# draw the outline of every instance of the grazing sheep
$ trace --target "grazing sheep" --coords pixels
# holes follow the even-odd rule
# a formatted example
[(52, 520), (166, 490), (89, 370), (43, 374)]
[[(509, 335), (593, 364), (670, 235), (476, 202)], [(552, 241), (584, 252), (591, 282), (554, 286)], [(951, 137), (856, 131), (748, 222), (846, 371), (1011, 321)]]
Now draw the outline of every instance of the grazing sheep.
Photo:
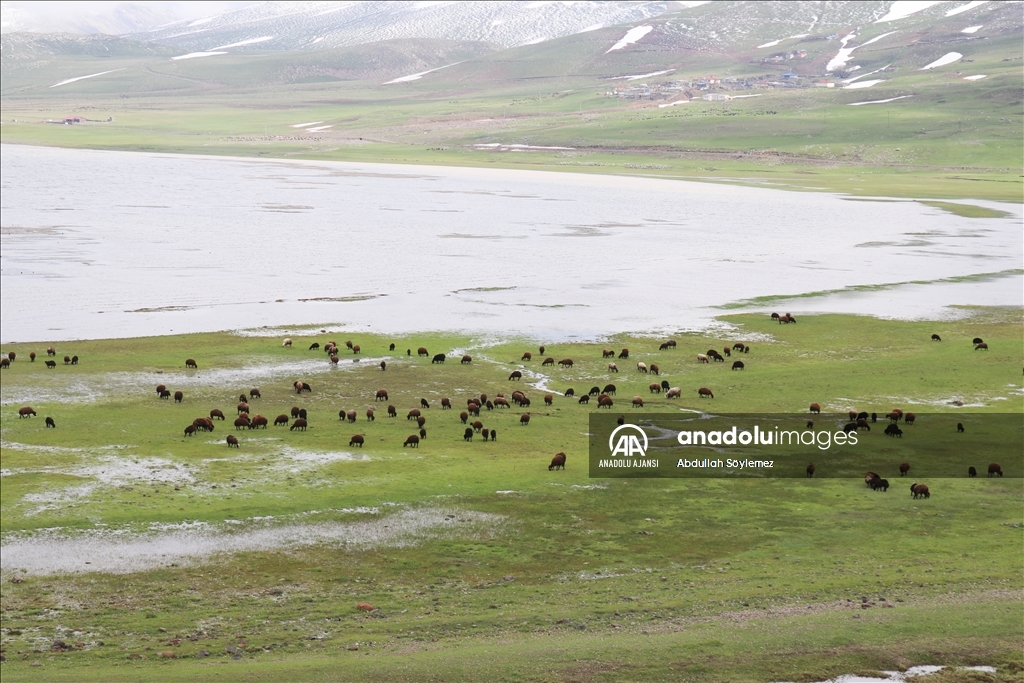
[(528, 361), (532, 360), (532, 355), (530, 352), (526, 352), (521, 356), (521, 361)]
[(574, 366), (574, 362), (571, 358), (566, 358), (559, 361), (558, 364), (564, 368), (570, 368)]
[(420, 440), (419, 436), (415, 434), (408, 436), (404, 443), (403, 442), (403, 447), (407, 447), (418, 448)]
[(302, 431), (306, 431), (308, 424), (306, 419), (301, 418), (297, 418), (292, 424), (289, 431), (301, 430)]
[(659, 375), (660, 373), (660, 369), (658, 365), (653, 363), (650, 367), (650, 374), (655, 375)]
[(387, 409), (388, 415), (388, 416), (392, 418), (397, 417), (397, 410), (394, 405), (389, 405)]
[(261, 428), (266, 429), (268, 425), (268, 419), (265, 417), (257, 414), (257, 415), (253, 417), (250, 425), (250, 429), (259, 429)]
[(613, 405), (613, 401), (607, 394), (603, 394), (598, 397), (598, 408), (606, 407), (610, 409)]
[(490, 435), (490, 439), (492, 442), (497, 440), (496, 439), (497, 431), (496, 429), (491, 429)]
[(362, 447), (364, 444), (364, 439), (363, 435), (357, 434), (352, 436), (349, 443), (349, 447), (356, 446)]
[(649, 386), (649, 392), (653, 394), (656, 393), (661, 393), (662, 389), (661, 385), (658, 383), (651, 383)]
[(677, 344), (676, 340), (672, 339), (671, 339), (666, 342), (669, 348), (676, 348)]
[(411, 420), (417, 418), (421, 416), (421, 411), (418, 409), (411, 409), (407, 415), (407, 420)]
[(452, 409), (452, 405), (450, 399), (444, 396), (441, 400), (441, 406), (442, 410), (448, 409)]
[(645, 362), (638, 362), (637, 365), (637, 371), (647, 374), (648, 372), (648, 368)]
[(813, 429), (814, 425), (814, 421), (809, 420), (806, 424), (806, 429)]
[(242, 402), (237, 405), (237, 414), (245, 413), (249, 413), (249, 406), (246, 402)]
[(978, 337), (977, 337), (972, 340), (972, 344), (976, 345), (979, 344), (984, 343), (982, 338)]
[(544, 397), (544, 401), (546, 406), (551, 406), (553, 403), (553, 395), (551, 394), (546, 394)]
[(509, 381), (510, 381), (517, 380), (515, 381), (521, 380), (522, 376), (522, 372), (521, 372), (517, 370), (512, 372), (509, 377)]
[(729, 347), (724, 347), (723, 350), (724, 355), (728, 357), (729, 356), (731, 356), (731, 351)]
[(194, 425), (188, 425), (184, 430), (184, 436), (189, 437), (193, 436), (197, 430), (196, 426)]
[(885, 428), (884, 432), (887, 436), (894, 437), (902, 438), (903, 433), (901, 429), (894, 424), (890, 424)]
[(770, 317), (771, 317), (772, 320), (779, 320), (780, 318), (779, 314), (775, 312), (773, 312)]
[(464, 411), (460, 413), (460, 419), (463, 424), (466, 424), (469, 416), (469, 413), (466, 411)]
[(629, 355), (629, 351), (627, 348), (623, 348), (619, 354), (617, 359), (628, 359)]
[(446, 354), (437, 354), (433, 356), (431, 363), (434, 364), (439, 364), (437, 363), (443, 364), (446, 359)]
[(71, 365), (77, 365), (79, 361), (79, 357), (77, 355), (73, 355), (71, 359)]
[(871, 430), (870, 426), (867, 421), (867, 420), (862, 418), (858, 418), (855, 423), (858, 431), (861, 429), (865, 429), (870, 432)]
[(420, 404), (421, 408), (428, 409), (430, 408), (430, 405), (426, 398), (421, 398)]
[(289, 416), (286, 414), (281, 414), (276, 417), (274, 422), (275, 426), (284, 425), (288, 425), (289, 421)]
[(45, 419), (45, 427), (48, 428), (54, 428), (56, 427), (55, 422), (52, 417), (47, 416)]
[(609, 363), (608, 366), (608, 371), (617, 373), (618, 372), (617, 365), (614, 363)]
[(934, 341), (941, 341), (941, 337), (937, 334), (932, 334), (930, 338)]
[(382, 371), (386, 371), (387, 364), (386, 361), (382, 360), (381, 362), (380, 360), (379, 366)]
[(350, 347), (354, 355), (355, 354), (359, 354), (362, 348), (358, 345), (352, 345), (354, 346)]
[(553, 366), (555, 363), (554, 358), (548, 357), (542, 362), (542, 367), (545, 366)]
[(983, 342), (976, 345), (974, 350), (988, 350), (989, 347), (988, 347), (987, 343)]
[(542, 345), (540, 346), (539, 347), (538, 352), (542, 355), (545, 353), (546, 347)]
[(609, 349), (603, 349), (602, 352), (602, 357), (605, 358), (613, 357), (615, 356), (615, 352), (613, 350)]
[(249, 399), (257, 399), (261, 398), (261, 391), (257, 388), (252, 388), (249, 393)]
[(632, 400), (632, 406), (635, 408), (643, 408), (644, 404), (643, 398), (639, 396), (634, 396)]
[(389, 395), (386, 389), (381, 388), (377, 390), (375, 394), (375, 402), (379, 401), (381, 402), (385, 402), (389, 400)]
[(916, 419), (916, 415), (912, 412), (907, 412), (903, 418), (905, 425), (913, 425)]
[(549, 471), (561, 469), (564, 470), (566, 461), (566, 454), (563, 452), (558, 452), (553, 458), (549, 467)]
[(321, 345), (317, 342), (315, 342), (310, 345), (308, 350), (319, 350)]
[(736, 360), (732, 365), (732, 370), (743, 370), (745, 366), (743, 362)]
[(968, 476), (973, 478), (977, 476), (977, 471), (975, 467), (974, 466), (970, 466), (968, 470)]
[(428, 351), (425, 347), (418, 347), (417, 352), (418, 356), (422, 357), (426, 357), (430, 355)]
[(183, 400), (183, 392), (181, 391), (175, 391), (174, 394), (174, 401), (177, 403), (181, 403)]
[(575, 393), (573, 388), (569, 388), (564, 392), (564, 396), (567, 398), (571, 398), (575, 396)]
[[(171, 392), (165, 389), (159, 392), (159, 398), (164, 399), (169, 399), (171, 396)], [(47, 365), (48, 365), (54, 361), (47, 361)]]
[(668, 342), (660, 344), (659, 349), (660, 350), (667, 350), (669, 347), (667, 343)]
[(865, 484), (871, 488), (873, 480), (881, 478), (879, 474), (870, 471), (865, 474), (864, 478)]
[[(48, 360), (44, 363), (47, 369), (56, 369), (56, 362), (52, 360)], [(3, 364), (3, 367), (6, 367), (10, 364), (8, 359), (1, 359), (0, 363), (7, 362)]]
[(610, 395), (616, 395), (616, 386), (613, 384), (608, 384), (603, 389), (602, 393)]
[(910, 466), (909, 462), (904, 462), (899, 465), (900, 476), (903, 477), (909, 472)]
[(889, 486), (888, 480), (879, 477), (873, 480), (871, 484), (871, 488), (876, 491), (881, 490), (886, 493)]
[(249, 428), (250, 422), (249, 416), (247, 414), (243, 414), (236, 419), (233, 424), (236, 430), (247, 429)]
[(589, 390), (588, 394), (592, 396), (596, 396), (601, 393), (600, 387), (594, 386)]
[(299, 410), (298, 417), (302, 419), (306, 419), (307, 417), (307, 410), (303, 408)]
[(957, 432), (960, 433), (966, 432), (964, 427), (963, 424), (958, 422), (957, 425)]
[(588, 394), (582, 394), (578, 400), (579, 405), (580, 404), (588, 404), (590, 399), (590, 395)]
[(698, 394), (700, 398), (707, 397), (713, 399), (714, 395), (712, 391), (706, 387), (702, 387), (698, 389)]
[(816, 469), (814, 464), (807, 464), (806, 471), (806, 478), (813, 478)]
[(346, 414), (347, 421), (350, 423), (355, 423), (357, 420), (357, 410), (348, 410)]
[(185, 361), (185, 364), (186, 368), (198, 369), (197, 362), (193, 359), (190, 358)]
[(529, 424), (530, 420), (530, 413), (526, 413), (522, 415), (521, 414), (520, 423), (522, 426), (526, 426)]
[(665, 399), (681, 398), (681, 387), (674, 387), (669, 389), (665, 393)]
[(416, 419), (417, 426), (421, 428), (425, 425), (426, 419), (425, 417), (421, 416)]
[(1003, 477), (1003, 472), (1000, 465), (997, 463), (991, 463), (988, 467), (988, 476), (991, 477), (994, 475), (998, 475), (999, 477)]
[(463, 355), (460, 362), (462, 364), (470, 364), (472, 361), (472, 357), (469, 355)]
[(166, 390), (166, 386), (162, 384), (156, 386), (156, 392), (158, 395), (160, 394)]
[(64, 355), (64, 365), (70, 365), (71, 357), (66, 355), (65, 357)]
[(226, 441), (229, 448), (232, 447), (239, 448), (239, 440), (233, 435), (228, 434), (226, 438)]
[(924, 484), (913, 483), (910, 488), (913, 498), (916, 499), (920, 497), (924, 497), (926, 499), (930, 498), (930, 492), (928, 486)]
[(37, 415), (36, 411), (32, 407), (26, 406), (19, 409), (19, 418), (33, 417)]
[(816, 403), (811, 403), (810, 406), (810, 412), (813, 414), (820, 414), (821, 410), (820, 404)]
[(291, 347), (294, 341), (290, 338), (285, 338), (282, 343), (282, 347)]

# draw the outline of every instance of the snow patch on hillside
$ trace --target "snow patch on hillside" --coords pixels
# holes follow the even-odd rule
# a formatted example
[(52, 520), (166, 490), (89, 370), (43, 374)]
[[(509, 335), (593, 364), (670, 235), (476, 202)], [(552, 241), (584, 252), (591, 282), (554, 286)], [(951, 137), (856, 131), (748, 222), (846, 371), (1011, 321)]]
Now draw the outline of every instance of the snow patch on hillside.
[(948, 17), (957, 15), (970, 10), (987, 3), (987, 0), (975, 0), (959, 7), (953, 9), (946, 12), (945, 16)]
[(961, 33), (972, 34), (979, 30), (984, 26), (980, 25), (976, 25), (978, 26), (973, 26), (967, 27), (961, 31)]
[(890, 7), (889, 12), (881, 18), (874, 23), (877, 23), (899, 20), (926, 9), (931, 6), (938, 4), (944, 0), (896, 0)]
[(122, 68), (120, 69), (110, 70), (93, 74), (67, 79), (49, 86), (51, 88), (52, 88), (68, 84), (74, 82), (99, 76), (126, 69)]
[(194, 52), (181, 55), (170, 58), (173, 61), (205, 57), (228, 54), (226, 51), (202, 51), (200, 52)]
[(637, 42), (653, 30), (653, 26), (645, 25), (646, 26), (635, 27), (626, 32), (624, 37), (612, 46), (606, 53), (613, 51), (619, 50), (629, 45)]
[(961, 53), (953, 52), (949, 52), (938, 59), (918, 70), (928, 70), (953, 63), (961, 59), (963, 55)]

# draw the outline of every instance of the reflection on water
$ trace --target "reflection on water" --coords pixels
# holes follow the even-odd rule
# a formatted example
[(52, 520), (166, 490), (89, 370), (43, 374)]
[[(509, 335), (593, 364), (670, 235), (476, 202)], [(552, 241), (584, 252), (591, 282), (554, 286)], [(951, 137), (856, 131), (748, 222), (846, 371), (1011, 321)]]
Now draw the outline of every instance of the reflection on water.
[[(720, 312), (716, 306), (766, 295), (790, 295), (862, 285), (938, 280), (1021, 268), (1021, 207), (999, 206), (1013, 213), (1009, 218), (964, 218), (914, 202), (846, 202), (832, 195), (638, 178), (486, 169), (409, 167), (351, 163), (262, 161), (3, 145), (2, 152), (2, 238), (0, 282), (4, 341), (116, 337), (310, 323), (332, 323), (384, 332), (441, 329), (520, 334), (551, 338), (699, 328)], [(949, 304), (1022, 305), (1020, 272), (980, 282), (903, 286), (888, 290), (796, 300), (788, 309), (848, 311), (898, 317), (933, 315)]]

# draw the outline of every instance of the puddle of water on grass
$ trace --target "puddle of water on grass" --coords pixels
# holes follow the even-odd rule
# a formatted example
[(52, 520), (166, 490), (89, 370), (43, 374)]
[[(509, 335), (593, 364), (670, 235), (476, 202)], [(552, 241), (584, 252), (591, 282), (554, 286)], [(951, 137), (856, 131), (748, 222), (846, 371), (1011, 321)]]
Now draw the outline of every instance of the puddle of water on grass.
[(905, 672), (891, 671), (881, 671), (887, 678), (869, 677), (861, 676), (854, 674), (841, 675), (832, 679), (818, 683), (903, 683), (909, 680), (934, 674), (947, 668), (952, 668), (958, 671), (973, 671), (996, 674), (997, 668), (990, 666), (962, 666), (950, 667), (935, 665), (921, 665), (908, 668)]
[(225, 554), (244, 552), (270, 552), (319, 545), (352, 551), (388, 547), (408, 547), (430, 540), (493, 533), (505, 518), (494, 514), (446, 508), (426, 508), (401, 511), (387, 516), (359, 522), (330, 522), (274, 525), (263, 523), (192, 525), (188, 528), (142, 533), (100, 529), (74, 534), (59, 531), (37, 533), (29, 537), (10, 534), (0, 547), (0, 576), (6, 577), (16, 571), (24, 571), (31, 575), (85, 572), (121, 574), (150, 570), (175, 564), (180, 566), (191, 565)]

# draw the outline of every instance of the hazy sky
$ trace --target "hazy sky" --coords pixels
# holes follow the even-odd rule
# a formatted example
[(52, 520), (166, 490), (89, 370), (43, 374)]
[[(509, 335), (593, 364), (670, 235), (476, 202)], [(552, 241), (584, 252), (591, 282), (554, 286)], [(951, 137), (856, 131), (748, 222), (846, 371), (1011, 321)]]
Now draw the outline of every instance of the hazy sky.
[(218, 14), (255, 3), (248, 1), (210, 1), (188, 2), (181, 1), (125, 2), (98, 1), (68, 2), (60, 1), (40, 2), (3, 1), (1, 5), (3, 32), (22, 30), (37, 32), (64, 31), (87, 33), (101, 32), (110, 33), (120, 33), (139, 30), (178, 20), (195, 19)]

